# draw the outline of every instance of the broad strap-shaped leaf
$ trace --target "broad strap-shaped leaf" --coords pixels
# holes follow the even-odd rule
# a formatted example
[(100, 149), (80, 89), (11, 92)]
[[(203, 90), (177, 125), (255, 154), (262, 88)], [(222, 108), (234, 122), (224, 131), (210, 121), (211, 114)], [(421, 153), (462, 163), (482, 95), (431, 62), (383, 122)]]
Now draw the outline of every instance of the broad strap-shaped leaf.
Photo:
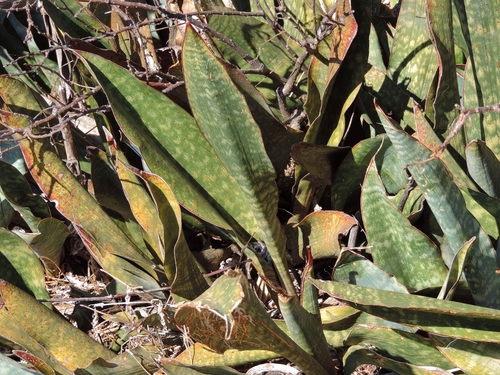
[(500, 369), (500, 345), (497, 343), (481, 343), (465, 340), (453, 340), (443, 345), (439, 345), (438, 348), (449, 360), (468, 375), (495, 375), (499, 373)]
[(187, 326), (190, 336), (221, 354), (229, 349), (248, 350), (256, 349), (273, 351), (290, 360), (300, 367), (303, 372), (314, 374), (328, 374), (312, 356), (303, 351), (293, 340), (280, 330), (266, 312), (251, 289), (245, 277), (241, 271), (230, 271), (215, 281), (210, 288), (195, 300), (181, 304), (175, 314), (175, 320), (177, 324)]
[(133, 77), (130, 72), (96, 55), (82, 52), (107, 97), (120, 128), (134, 145), (138, 147), (149, 169), (163, 178), (173, 190), (180, 204), (197, 216), (220, 227), (229, 228), (228, 221), (236, 220), (243, 228), (250, 227), (251, 234), (258, 227), (241, 190), (235, 188), (237, 184), (218, 158), (212, 147), (207, 141), (192, 116), (165, 96)]
[[(0, 332), (0, 337), (7, 342), (20, 349), (13, 350), (14, 353), (23, 351), (24, 355), (21, 352), (18, 356), (45, 374), (54, 374), (54, 370), (61, 374), (69, 375), (74, 374), (53, 356), (48, 349), (27, 333), (24, 328), (9, 312), (3, 305), (0, 308), (0, 324), (2, 328)], [(52, 371), (43, 372), (48, 366)]]
[(436, 52), (432, 43), (429, 30), (427, 23), (426, 10), (421, 1), (415, 0), (406, 0), (402, 5), (398, 18), (398, 22), (389, 60), (389, 68), (390, 76), (399, 86), (404, 87), (409, 94), (417, 98), (420, 102), (426, 98), (436, 72), (437, 62)]
[(426, 375), (449, 375), (450, 373), (436, 367), (417, 366), (406, 363), (396, 359), (388, 358), (381, 353), (378, 352), (369, 345), (365, 345), (364, 344), (351, 346), (343, 356), (344, 368), (345, 373), (352, 373), (359, 365), (366, 364), (371, 364), (391, 370), (401, 374)]
[(74, 370), (79, 367), (84, 367), (91, 363), (94, 359), (101, 357), (106, 359), (112, 358), (114, 354), (103, 346), (50, 310), (38, 302), (26, 293), (12, 285), (2, 280), (0, 283), (0, 292), (2, 300), (5, 305), (2, 310), (7, 308), (9, 313), (15, 321), (24, 328), (27, 334), (44, 346), (53, 356), (58, 361), (70, 370)]
[(384, 327), (375, 327), (365, 326), (354, 328), (346, 341), (346, 346), (357, 345), (368, 347), (375, 351), (383, 353), (383, 356), (393, 360), (403, 361), (411, 365), (420, 366), (433, 366), (445, 369), (449, 369), (456, 367), (437, 350), (432, 341), (416, 334), (402, 331), (389, 329)]
[(228, 367), (218, 366), (201, 366), (190, 364), (184, 364), (179, 362), (175, 359), (166, 358), (162, 360), (161, 365), (166, 372), (167, 373), (173, 375), (237, 375), (242, 373)]
[[(384, 320), (378, 317), (355, 309), (349, 306), (333, 306), (321, 309), (324, 332), (329, 345), (336, 347), (344, 347), (349, 336), (355, 327), (375, 327), (393, 329), (406, 332), (415, 333), (417, 329), (408, 327), (400, 324)], [(338, 321), (330, 322), (329, 319), (331, 314), (336, 315), (336, 310), (345, 310), (345, 314), (342, 314)]]
[[(291, 54), (275, 35), (275, 32), (268, 24), (257, 18), (248, 16), (243, 17), (239, 16), (221, 15), (215, 15), (208, 16), (208, 24), (213, 28), (231, 40), (247, 54), (257, 61), (262, 63), (271, 71), (282, 77), (289, 77), (294, 65), (293, 59)], [(268, 78), (258, 74), (250, 74), (246, 76), (262, 93), (267, 100), (271, 101), (275, 101), (277, 83)], [(248, 69), (252, 67), (239, 55), (235, 52), (233, 48), (225, 43), (214, 38), (214, 42), (225, 61), (230, 61), (242, 69)], [(299, 45), (291, 39), (288, 48), (297, 49)]]
[(468, 211), (463, 197), (459, 189), (454, 183), (451, 175), (439, 159), (429, 159), (431, 155), (430, 151), (406, 133), (396, 130), (391, 127), (386, 127), (386, 131), (403, 159), (409, 164), (408, 169), (421, 189), (435, 217), (452, 248), (453, 253), (457, 253), (464, 243), (473, 237), (477, 237), (469, 251), (464, 271), (470, 289), (475, 301), (478, 305), (496, 308), (500, 307), (500, 277), (496, 274), (497, 266), (496, 253), (487, 235), (472, 214)]
[[(104, 25), (104, 23), (95, 16), (90, 9), (76, 0), (48, 0), (44, 5), (44, 9), (58, 28), (72, 37), (81, 38), (92, 36), (98, 36), (104, 32), (109, 32), (110, 28)], [(113, 39), (101, 38), (98, 42), (103, 45), (106, 49), (113, 50), (117, 50)]]
[[(494, 78), (500, 76), (500, 67), (492, 57), (500, 55), (500, 48), (497, 42), (500, 36), (500, 27), (497, 22), (498, 18), (498, 10), (496, 2), (479, 3), (472, 0), (464, 0), (466, 14), (460, 14), (461, 27), (467, 44), (469, 56), (465, 68), (465, 77), (463, 91), (463, 105), (467, 108), (500, 103), (500, 81)], [(489, 112), (483, 115), (473, 115), (465, 126), (466, 132), (466, 140), (471, 141), (477, 139), (483, 140), (496, 156), (500, 159), (500, 137), (498, 131), (500, 120), (500, 114), (493, 112)], [(474, 21), (472, 26), (470, 19)]]
[(453, 28), (452, 5), (452, 0), (426, 0), (427, 21), (429, 25), (430, 37), (437, 54), (438, 70), (434, 86), (429, 93), (427, 100), (427, 113), (429, 117), (433, 118), (433, 122), (436, 129), (441, 132), (446, 130), (456, 116), (457, 112), (455, 105), (459, 103), (460, 99), (457, 80), (456, 71)]
[[(286, 267), (284, 234), (277, 217), (278, 190), (274, 181), (276, 176), (274, 169), (265, 151), (259, 127), (255, 123), (243, 96), (231, 80), (222, 61), (217, 59), (191, 26), (187, 27), (183, 53), (183, 66), (187, 92), (193, 114), (201, 130), (224, 166), (233, 178), (236, 185), (231, 186), (223, 182), (221, 187), (230, 195), (232, 190), (239, 190), (244, 194), (234, 198), (246, 200), (244, 202), (232, 201), (233, 205), (246, 204), (256, 224), (253, 228), (248, 226), (248, 222), (238, 221), (250, 233), (254, 233), (257, 229), (267, 246), (281, 280), (289, 293), (294, 293)], [(221, 176), (214, 174), (219, 181)]]
[(179, 300), (185, 299), (190, 300), (199, 296), (202, 292), (208, 288), (208, 284), (201, 273), (191, 252), (188, 246), (182, 231), (181, 212), (180, 207), (172, 191), (166, 182), (158, 176), (145, 172), (140, 172), (140, 176), (144, 179), (155, 202), (164, 231), (161, 237), (165, 253), (165, 258), (164, 267), (175, 297)]
[(50, 297), (45, 289), (44, 272), (39, 260), (26, 243), (20, 238), (13, 233), (3, 228), (0, 228), (0, 260), (1, 278), (39, 299), (46, 299)]
[(369, 260), (362, 256), (350, 250), (342, 250), (335, 265), (333, 276), (334, 281), (384, 290), (393, 291), (401, 293), (408, 293), (407, 289), (402, 284), (398, 282), (396, 278), (378, 267)]
[(465, 150), (468, 171), (473, 179), (484, 192), (490, 196), (500, 199), (500, 175), (498, 172), (500, 169), (500, 161), (488, 147), (484, 141), (474, 140), (468, 144)]
[[(415, 137), (426, 147), (435, 153), (443, 143), (441, 141), (428, 121), (425, 115), (418, 105), (418, 104), (413, 101), (413, 109), (415, 126), (416, 130)], [(454, 177), (452, 178), (458, 183), (472, 189), (477, 190), (476, 186), (453, 157), (447, 149), (439, 154), (439, 158)], [(381, 118), (383, 123), (390, 125), (386, 115), (382, 114)], [(464, 150), (458, 150), (461, 155)]]
[(412, 225), (400, 211), (392, 204), (387, 196), (379, 176), (373, 159), (369, 166), (363, 186), (361, 197), (361, 211), (369, 245), (372, 246), (371, 251), (375, 264), (383, 270), (395, 276), (399, 282), (409, 288), (417, 290), (435, 286), (441, 286), (443, 281), (447, 274), (447, 270), (435, 244), (426, 236)]
[(250, 362), (260, 362), (279, 357), (277, 353), (265, 350), (246, 350), (242, 351), (238, 350), (227, 350), (222, 354), (215, 352), (208, 347), (200, 343), (194, 343), (193, 345), (186, 349), (174, 359), (182, 363), (204, 366), (213, 366), (217, 365), (222, 366), (228, 366), (235, 367), (247, 364)]
[[(355, 17), (349, 14), (344, 21), (344, 26), (335, 28), (332, 33), (332, 36), (324, 41), (319, 47), (320, 56), (313, 56), (309, 67), (308, 76), (308, 95), (304, 107), (311, 125), (320, 122), (325, 111), (330, 94), (341, 65), (357, 33), (358, 27)], [(345, 1), (340, 1), (337, 6), (337, 11), (339, 15), (351, 9), (342, 9), (345, 5)], [(309, 141), (316, 142), (311, 132), (308, 136)], [(331, 47), (326, 52), (325, 47)]]
[(498, 239), (500, 235), (500, 223), (497, 221), (500, 216), (500, 200), (489, 196), (483, 193), (457, 185), (459, 188), (465, 201), (467, 208), (476, 219), (487, 234), (494, 239)]
[(418, 328), (428, 332), (440, 335), (476, 341), (495, 342), (500, 343), (499, 333), (500, 329), (500, 310), (493, 309), (449, 301), (440, 300), (428, 297), (379, 290), (335, 282), (310, 279), (312, 283), (319, 289), (357, 309), (382, 318), (386, 320)]
[[(125, 235), (89, 194), (82, 187), (55, 153), (47, 139), (33, 141), (21, 140), (20, 145), (30, 172), (47, 196), (49, 200), (57, 202), (57, 209), (74, 224), (76, 229), (86, 237), (85, 241), (98, 262), (113, 275), (132, 286), (142, 286), (148, 289), (154, 289), (158, 287), (152, 276), (154, 265)], [(130, 263), (126, 259), (143, 266), (144, 270)], [(128, 268), (128, 272), (122, 271)]]
[(375, 137), (364, 140), (356, 144), (345, 158), (339, 168), (333, 181), (331, 198), (332, 202), (332, 209), (337, 210), (343, 210), (348, 200), (359, 194), (363, 180), (365, 176), (367, 168), (372, 158), (377, 152), (381, 152), (390, 145), (385, 135)]
[[(376, 106), (382, 108), (382, 113), (392, 113), (392, 118), (401, 123), (401, 127), (404, 128), (407, 126), (414, 129), (415, 127), (412, 110), (412, 99), (404, 89), (398, 85), (383, 72), (375, 67), (371, 67), (365, 75), (364, 80), (363, 91), (367, 92), (370, 96), (368, 99), (372, 102), (374, 97), (376, 100)], [(378, 116), (373, 112), (373, 118), (370, 118), (372, 122), (378, 121)], [(371, 126), (377, 129), (377, 124), (373, 123)], [(365, 104), (366, 108), (369, 105)]]
[[(156, 275), (152, 270), (155, 266), (124, 234), (75, 178), (64, 164), (47, 138), (32, 140), (20, 139), (19, 143), (28, 169), (37, 183), (48, 199), (56, 203), (58, 211), (72, 222), (75, 228), (82, 236), (85, 243), (98, 262), (109, 272), (126, 284), (133, 286), (142, 286), (148, 289), (155, 289), (159, 286), (152, 275)], [(39, 103), (37, 94), (18, 81), (2, 77), (2, 88), (11, 87), (19, 95), (13, 96), (11, 91), (2, 96), (5, 103), (23, 115), (29, 115), (33, 113), (39, 113), (43, 108)], [(20, 125), (16, 122), (7, 124), (13, 127)]]

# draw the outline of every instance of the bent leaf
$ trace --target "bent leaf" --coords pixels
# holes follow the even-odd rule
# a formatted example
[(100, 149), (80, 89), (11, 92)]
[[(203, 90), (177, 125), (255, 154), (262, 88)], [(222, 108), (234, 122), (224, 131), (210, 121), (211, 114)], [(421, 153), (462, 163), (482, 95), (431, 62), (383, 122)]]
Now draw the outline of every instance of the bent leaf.
[(275, 352), (292, 361), (307, 373), (326, 374), (325, 370), (309, 355), (305, 352), (272, 321), (258, 300), (241, 271), (229, 271), (228, 273), (216, 280), (210, 288), (195, 300), (180, 305), (175, 314), (175, 320), (178, 325), (185, 325), (189, 330), (189, 334), (196, 340), (208, 346), (217, 352), (222, 353), (229, 349), (248, 350), (267, 350)]

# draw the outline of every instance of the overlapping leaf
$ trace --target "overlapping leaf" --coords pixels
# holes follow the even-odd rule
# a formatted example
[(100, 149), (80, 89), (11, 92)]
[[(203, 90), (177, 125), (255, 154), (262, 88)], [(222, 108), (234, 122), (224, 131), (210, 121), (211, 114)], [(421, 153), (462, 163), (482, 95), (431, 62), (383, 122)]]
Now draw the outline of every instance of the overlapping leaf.
[(428, 237), (411, 225), (403, 214), (396, 209), (389, 200), (378, 176), (374, 161), (371, 161), (363, 186), (361, 201), (362, 214), (369, 245), (371, 246), (371, 253), (377, 266), (396, 277), (398, 281), (409, 288), (418, 290), (434, 286), (441, 286), (447, 272), (437, 248)]
[(460, 191), (453, 181), (452, 177), (443, 164), (439, 159), (429, 159), (431, 155), (430, 151), (413, 138), (405, 133), (386, 126), (386, 131), (403, 159), (409, 164), (408, 168), (421, 188), (426, 200), (451, 246), (453, 253), (457, 253), (464, 243), (473, 237), (477, 238), (472, 245), (465, 268), (465, 275), (469, 286), (477, 304), (490, 307), (500, 307), (500, 280), (495, 272), (497, 268), (496, 263), (496, 253), (487, 235), (477, 221), (467, 209), (464, 200)]

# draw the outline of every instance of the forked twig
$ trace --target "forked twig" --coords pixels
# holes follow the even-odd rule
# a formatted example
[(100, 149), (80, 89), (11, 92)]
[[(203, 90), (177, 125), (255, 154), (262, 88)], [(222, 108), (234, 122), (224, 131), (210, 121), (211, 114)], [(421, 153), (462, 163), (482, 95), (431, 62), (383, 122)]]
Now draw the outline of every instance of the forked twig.
[(500, 113), (500, 103), (496, 104), (480, 107), (472, 108), (466, 108), (457, 104), (456, 106), (460, 111), (459, 115), (451, 129), (450, 132), (439, 148), (433, 153), (433, 157), (439, 156), (445, 149), (451, 141), (459, 132), (463, 127), (465, 123), (472, 115), (477, 114), (484, 114), (491, 111), (495, 112)]

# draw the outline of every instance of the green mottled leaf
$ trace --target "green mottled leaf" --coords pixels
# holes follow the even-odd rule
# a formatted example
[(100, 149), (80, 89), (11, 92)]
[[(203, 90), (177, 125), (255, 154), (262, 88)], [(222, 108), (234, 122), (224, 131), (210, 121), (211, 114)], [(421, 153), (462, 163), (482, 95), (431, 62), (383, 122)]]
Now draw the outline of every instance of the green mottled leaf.
[(138, 147), (150, 170), (163, 178), (171, 187), (180, 203), (190, 211), (207, 221), (225, 228), (230, 227), (226, 220), (237, 220), (243, 227), (252, 227), (251, 233), (257, 226), (241, 191), (234, 188), (237, 184), (220, 162), (212, 148), (207, 142), (191, 115), (160, 93), (136, 79), (126, 70), (100, 57), (87, 53), (81, 53), (90, 64), (97, 79), (103, 88), (113, 109), (115, 117), (120, 127), (133, 144)]
[(458, 113), (455, 106), (460, 100), (456, 75), (456, 71), (453, 28), (452, 5), (452, 0), (426, 0), (427, 20), (429, 25), (430, 37), (437, 54), (438, 64), (438, 70), (436, 80), (427, 98), (427, 115), (433, 119), (434, 126), (437, 131), (441, 131), (446, 130)]
[(361, 345), (356, 345), (350, 347), (344, 355), (343, 359), (344, 365), (344, 371), (347, 373), (351, 373), (355, 370), (357, 366), (364, 364), (371, 364), (395, 371), (401, 374), (426, 375), (436, 375), (438, 374), (447, 375), (447, 372), (433, 366), (431, 368), (412, 365), (401, 361), (388, 358), (382, 354), (373, 349), (369, 345), (368, 347)]
[(465, 201), (466, 207), (479, 223), (486, 233), (495, 240), (499, 239), (500, 231), (499, 222), (498, 218), (500, 218), (500, 200), (479, 192), (457, 185), (459, 188)]
[(473, 179), (482, 190), (491, 197), (500, 198), (500, 175), (498, 172), (500, 169), (500, 162), (493, 152), (488, 147), (485, 142), (476, 140), (468, 144), (465, 150), (468, 171)]
[(259, 362), (275, 358), (280, 356), (274, 352), (263, 350), (238, 350), (230, 349), (221, 354), (215, 352), (211, 349), (199, 343), (196, 343), (185, 350), (175, 358), (178, 362), (189, 364), (204, 366), (229, 366), (234, 367), (246, 364), (250, 362)]
[(336, 281), (355, 285), (368, 287), (383, 290), (393, 291), (401, 293), (408, 293), (407, 289), (397, 281), (395, 277), (390, 275), (386, 272), (379, 268), (366, 258), (350, 250), (342, 250), (335, 266), (332, 279)]
[[(373, 315), (365, 313), (348, 306), (333, 306), (321, 309), (324, 333), (328, 343), (336, 348), (345, 346), (345, 343), (352, 331), (356, 327), (379, 327), (391, 329), (397, 329), (398, 331), (402, 331), (415, 333), (417, 330), (403, 325), (387, 321)], [(340, 315), (338, 320), (330, 323), (330, 314), (336, 315), (339, 310), (346, 310), (338, 315)]]
[(44, 272), (39, 260), (33, 252), (21, 238), (3, 228), (0, 228), (0, 260), (1, 278), (39, 299), (46, 299), (50, 297), (45, 289)]
[(145, 348), (141, 346), (117, 355), (110, 359), (97, 358), (88, 366), (84, 369), (80, 368), (75, 371), (75, 375), (134, 375), (154, 373), (158, 368), (158, 364), (154, 362), (149, 352)]
[(428, 332), (440, 335), (476, 341), (495, 342), (500, 342), (498, 332), (500, 332), (500, 311), (498, 310), (455, 302), (435, 299), (428, 297), (385, 291), (335, 282), (315, 280), (310, 279), (312, 283), (319, 289), (357, 309), (389, 321), (416, 327)]
[[(282, 77), (288, 77), (294, 65), (292, 55), (285, 48), (275, 35), (275, 31), (267, 24), (256, 18), (252, 17), (246, 17), (222, 15), (211, 15), (208, 20), (209, 25), (219, 32), (229, 38), (246, 52), (250, 56), (261, 62), (268, 68)], [(267, 100), (274, 100), (276, 96), (276, 83), (262, 75), (247, 75), (248, 79), (261, 91)], [(242, 69), (249, 69), (250, 65), (246, 62), (236, 53), (232, 47), (216, 39), (216, 44), (224, 59), (238, 66)], [(294, 48), (298, 48), (294, 41), (290, 40)]]
[[(433, 366), (445, 369), (450, 369), (456, 367), (449, 361), (436, 349), (431, 340), (412, 333), (379, 327), (355, 327), (346, 340), (346, 346), (359, 345), (370, 348), (375, 351), (390, 359), (399, 361), (418, 366)], [(384, 368), (396, 370), (396, 369), (384, 366)]]
[(16, 232), (16, 234), (24, 240), (37, 255), (40, 260), (44, 265), (47, 271), (55, 275), (59, 273), (60, 269), (60, 264), (62, 259), (64, 248), (64, 243), (66, 239), (70, 234), (69, 230), (65, 224), (59, 220), (52, 218), (47, 218), (42, 220), (38, 223), (37, 232), (39, 233), (28, 233)]
[(429, 159), (431, 153), (416, 140), (405, 133), (386, 126), (386, 131), (405, 162), (409, 164), (408, 168), (423, 192), (427, 202), (447, 239), (451, 246), (453, 253), (457, 253), (464, 243), (473, 237), (477, 238), (470, 250), (464, 270), (467, 281), (475, 301), (478, 305), (492, 307), (500, 307), (500, 280), (495, 272), (497, 268), (496, 263), (496, 254), (488, 237), (477, 221), (467, 209), (464, 200), (460, 191), (454, 183), (452, 177), (439, 159)]
[(378, 176), (374, 161), (370, 165), (363, 185), (361, 197), (361, 209), (369, 246), (372, 246), (371, 251), (375, 264), (388, 273), (394, 275), (399, 282), (409, 288), (418, 290), (441, 285), (446, 276), (447, 270), (434, 243), (426, 236), (410, 224), (406, 217), (393, 206), (387, 196), (381, 181)]
[(475, 238), (470, 239), (472, 240), (467, 241), (457, 253), (454, 258), (445, 281), (437, 298), (440, 299), (452, 300), (455, 291), (458, 286), (458, 283), (462, 275), (463, 270), (468, 253), (471, 246)]
[[(232, 189), (240, 189), (243, 194), (240, 198), (248, 205), (248, 211), (243, 214), (253, 216), (254, 227), (249, 227), (250, 220), (237, 220), (250, 234), (258, 230), (268, 248), (280, 278), (289, 292), (295, 293), (285, 266), (285, 240), (283, 231), (276, 216), (277, 212), (278, 192), (274, 180), (276, 175), (264, 148), (259, 128), (255, 123), (243, 96), (230, 79), (223, 63), (212, 54), (208, 47), (190, 26), (186, 32), (183, 54), (184, 73), (187, 92), (194, 116), (200, 128), (227, 170), (234, 179), (236, 186), (222, 186), (221, 190)], [(240, 203), (233, 201), (234, 205)]]
[[(417, 104), (413, 101), (413, 109), (416, 128), (416, 138), (426, 147), (435, 153), (442, 144), (442, 143), (432, 127), (427, 120), (424, 113)], [(439, 156), (439, 158), (450, 172), (456, 182), (465, 186), (471, 189), (477, 190), (475, 185), (446, 148)], [(387, 121), (386, 116), (381, 116), (383, 122)], [(463, 148), (457, 151), (463, 154)]]
[(332, 186), (332, 209), (337, 210), (343, 210), (348, 200), (358, 195), (368, 166), (372, 158), (378, 151), (381, 152), (390, 145), (385, 135), (367, 139), (360, 142), (353, 147), (340, 166), (335, 176)]
[(438, 348), (447, 358), (468, 375), (496, 375), (500, 370), (500, 345), (492, 343), (480, 343), (464, 340), (454, 340), (445, 346), (439, 346)]
[[(500, 65), (494, 56), (499, 56), (499, 46), (497, 42), (500, 36), (500, 26), (497, 21), (499, 17), (499, 11), (496, 2), (481, 3), (471, 0), (464, 0), (467, 20), (468, 24), (461, 24), (467, 44), (469, 56), (465, 68), (465, 78), (463, 90), (463, 105), (468, 108), (493, 104), (500, 102), (500, 82), (494, 78), (500, 76)], [(489, 112), (481, 116), (473, 116), (465, 125), (467, 141), (469, 142), (476, 139), (483, 140), (496, 156), (500, 158), (500, 136), (498, 132), (498, 127), (500, 123), (500, 113)]]
[[(57, 27), (69, 35), (76, 38), (83, 38), (91, 36), (98, 36), (111, 30), (105, 24), (94, 15), (89, 6), (84, 6), (76, 0), (51, 0), (44, 3), (44, 8)], [(98, 43), (102, 44), (107, 50), (115, 50), (116, 48), (113, 39), (99, 38)]]
[(15, 167), (0, 160), (0, 188), (2, 193), (16, 210), (21, 213), (23, 218), (30, 227), (31, 231), (36, 231), (40, 220), (51, 216), (47, 203), (39, 196), (34, 194), (25, 178), (22, 175)]
[(15, 211), (3, 194), (2, 194), (0, 190), (0, 227), (4, 228), (8, 227), (13, 217)]
[(203, 374), (212, 375), (237, 375), (241, 373), (228, 367), (218, 366), (202, 366), (190, 364), (183, 364), (177, 361), (177, 360), (165, 358), (163, 359), (161, 364), (163, 368), (168, 374), (175, 375), (205, 375)]
[(432, 43), (427, 23), (426, 10), (421, 1), (415, 0), (407, 0), (402, 4), (395, 33), (389, 60), (389, 69), (391, 79), (407, 91), (409, 95), (415, 97), (420, 102), (426, 98), (430, 87), (436, 73), (437, 61), (436, 52)]
[[(415, 128), (412, 112), (412, 103), (409, 95), (382, 71), (375, 67), (371, 67), (364, 77), (364, 82), (363, 89), (371, 96), (376, 99), (376, 105), (382, 108), (384, 113), (391, 113), (393, 118), (398, 121), (403, 121), (403, 127), (407, 126), (413, 129)], [(378, 118), (373, 118), (372, 121), (378, 121)]]

